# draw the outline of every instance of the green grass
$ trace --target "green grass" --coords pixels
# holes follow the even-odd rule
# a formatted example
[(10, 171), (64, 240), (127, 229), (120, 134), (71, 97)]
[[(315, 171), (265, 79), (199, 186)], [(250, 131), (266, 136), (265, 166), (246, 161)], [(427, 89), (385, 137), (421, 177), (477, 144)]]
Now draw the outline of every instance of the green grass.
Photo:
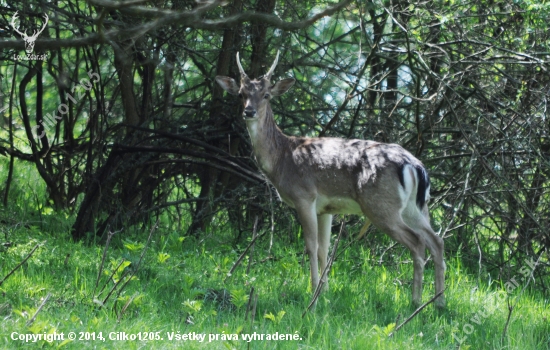
[[(74, 218), (71, 214), (53, 211), (42, 203), (44, 189), (39, 186), (30, 188), (28, 179), (35, 170), (26, 163), (17, 165), (8, 208), (0, 207), (0, 279), (7, 275), (39, 244), (35, 253), (0, 286), (0, 349), (28, 348), (103, 349), (167, 349), (174, 348), (197, 349), (538, 349), (550, 349), (549, 301), (529, 287), (523, 290), (527, 282), (520, 273), (502, 281), (480, 280), (476, 273), (464, 267), (462, 257), (447, 252), (446, 295), (448, 308), (439, 312), (430, 304), (392, 336), (387, 336), (415, 310), (410, 303), (412, 271), (409, 254), (400, 245), (384, 253), (384, 264), (379, 264), (380, 251), (366, 244), (354, 244), (343, 250), (347, 242), (340, 242), (339, 257), (331, 270), (329, 290), (321, 295), (316, 310), (302, 315), (310, 300), (308, 261), (303, 256), (303, 243), (301, 238), (288, 242), (289, 233), (275, 232), (273, 249), (269, 252), (268, 234), (256, 243), (249, 275), (247, 256), (229, 279), (226, 275), (248, 243), (235, 243), (233, 232), (220, 228), (201, 236), (201, 240), (181, 236), (166, 219), (156, 230), (140, 264), (150, 227), (128, 229), (114, 237), (108, 248), (99, 281), (96, 286), (105, 248), (104, 244), (70, 242), (68, 231)], [(30, 344), (11, 337), (64, 333), (64, 339), (50, 342), (42, 340)], [(426, 269), (423, 300), (427, 302), (433, 295), (433, 264), (429, 262)], [(257, 302), (253, 322), (251, 312), (246, 312), (252, 286)], [(142, 340), (110, 340), (109, 336), (123, 338), (123, 334), (141, 336)], [(181, 339), (187, 334), (204, 335), (204, 341)], [(122, 289), (123, 282), (107, 297), (118, 279), (126, 280), (134, 276)], [(277, 334), (289, 335), (292, 340), (267, 340)], [(504, 338), (503, 333), (509, 313), (509, 303), (514, 306)], [(392, 243), (379, 234), (384, 249)], [(70, 332), (76, 334), (78, 340), (67, 340)], [(248, 342), (242, 338), (256, 334), (256, 339)], [(36, 315), (38, 308), (49, 294), (48, 300)], [(5, 172), (0, 174), (0, 181), (4, 182)], [(36, 314), (35, 321), (28, 322)]]
[[(0, 286), (1, 347), (7, 349), (29, 347), (27, 342), (12, 339), (12, 334), (40, 334), (63, 333), (65, 341), (39, 341), (30, 345), (38, 348), (97, 349), (183, 348), (192, 349), (454, 349), (459, 347), (458, 339), (462, 340), (462, 349), (550, 349), (549, 303), (527, 289), (521, 294), (522, 284), (507, 294), (505, 284), (480, 282), (462, 267), (460, 257), (447, 256), (447, 309), (439, 313), (431, 304), (390, 338), (388, 334), (415, 310), (410, 305), (410, 285), (412, 270), (408, 254), (397, 248), (389, 252), (397, 263), (380, 266), (368, 247), (357, 245), (347, 248), (333, 266), (329, 291), (321, 295), (316, 310), (301, 317), (310, 299), (308, 263), (303, 261), (301, 240), (291, 244), (277, 240), (269, 256), (265, 239), (256, 246), (250, 273), (246, 275), (247, 257), (227, 281), (227, 273), (247, 244), (233, 245), (228, 235), (218, 231), (199, 242), (189, 237), (182, 241), (179, 234), (161, 226), (156, 230), (140, 265), (138, 261), (144, 247), (149, 228), (113, 239), (108, 250), (98, 288), (96, 282), (105, 246), (70, 242), (67, 234), (72, 218), (60, 219), (57, 213), (42, 213), (40, 221), (26, 212), (19, 218), (3, 209), (1, 217), (7, 224), (2, 228), (5, 241), (13, 243), (0, 253), (2, 279), (38, 244), (42, 244), (28, 261)], [(134, 278), (107, 299), (107, 294), (126, 270), (135, 273)], [(423, 301), (433, 296), (433, 267), (427, 264)], [(258, 298), (254, 321), (245, 316), (251, 286)], [(108, 336), (115, 337), (141, 333), (141, 337), (164, 338), (156, 340), (110, 340)], [(204, 335), (204, 341), (168, 339), (186, 334)], [(502, 337), (508, 314), (508, 301), (515, 305), (506, 334)], [(96, 340), (66, 340), (70, 331), (84, 338), (96, 336)], [(48, 294), (51, 295), (32, 324), (28, 322)], [(276, 334), (290, 334), (294, 340), (266, 340)], [(248, 343), (242, 337), (255, 334), (259, 338)], [(115, 271), (122, 260), (128, 261)]]

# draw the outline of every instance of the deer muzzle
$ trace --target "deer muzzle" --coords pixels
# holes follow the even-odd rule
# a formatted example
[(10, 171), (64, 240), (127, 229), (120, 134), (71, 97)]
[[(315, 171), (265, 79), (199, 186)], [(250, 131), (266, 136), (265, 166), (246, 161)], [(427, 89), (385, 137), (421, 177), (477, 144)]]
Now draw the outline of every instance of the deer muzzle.
[(244, 109), (244, 113), (245, 118), (254, 118), (256, 115), (256, 110), (252, 108), (248, 108), (248, 107)]

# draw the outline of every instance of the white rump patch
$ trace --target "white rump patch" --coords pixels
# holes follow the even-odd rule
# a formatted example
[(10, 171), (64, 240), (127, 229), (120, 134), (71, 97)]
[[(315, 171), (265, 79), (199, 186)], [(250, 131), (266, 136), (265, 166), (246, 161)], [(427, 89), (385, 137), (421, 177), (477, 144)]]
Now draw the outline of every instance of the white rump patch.
[(403, 180), (404, 186), (399, 185), (399, 193), (403, 204), (403, 208), (408, 205), (409, 201), (415, 204), (416, 196), (416, 192), (418, 181), (415, 169), (412, 165), (408, 164), (402, 167), (403, 176)]

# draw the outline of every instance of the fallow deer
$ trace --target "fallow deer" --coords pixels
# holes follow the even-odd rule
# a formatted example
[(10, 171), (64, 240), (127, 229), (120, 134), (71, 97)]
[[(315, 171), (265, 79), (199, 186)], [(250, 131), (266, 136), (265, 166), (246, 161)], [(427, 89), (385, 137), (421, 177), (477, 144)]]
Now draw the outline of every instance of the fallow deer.
[[(231, 77), (217, 76), (216, 81), (227, 92), (240, 97), (244, 105), (244, 117), (251, 140), (254, 154), (260, 169), (277, 190), (281, 199), (295, 210), (302, 226), (306, 249), (310, 263), (311, 284), (313, 292), (319, 283), (319, 270), (324, 271), (327, 261), (333, 214), (357, 214), (366, 216), (376, 227), (407, 248), (412, 254), (414, 273), (412, 288), (412, 300), (415, 305), (421, 304), (422, 294), (422, 284), (426, 248), (430, 250), (435, 266), (435, 295), (444, 291), (444, 241), (431, 228), (427, 204), (430, 197), (429, 193), (430, 185), (428, 174), (422, 163), (409, 152), (397, 144), (389, 144), (357, 139), (353, 140), (327, 137), (314, 138), (287, 136), (276, 125), (270, 103), (271, 98), (282, 95), (293, 86), (295, 79), (289, 78), (278, 81), (274, 86), (269, 83), (278, 61), (279, 53), (268, 72), (256, 80), (251, 80), (244, 71), (237, 52), (237, 63), (241, 76), (240, 87)], [(444, 307), (445, 301), (442, 293), (435, 301), (436, 307)], [(321, 282), (327, 287), (328, 283), (325, 277)]]

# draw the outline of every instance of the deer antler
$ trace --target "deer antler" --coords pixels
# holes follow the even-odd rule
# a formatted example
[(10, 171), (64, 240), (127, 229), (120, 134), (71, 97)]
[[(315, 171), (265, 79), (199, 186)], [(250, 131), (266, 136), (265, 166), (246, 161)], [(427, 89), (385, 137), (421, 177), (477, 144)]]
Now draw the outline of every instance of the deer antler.
[(14, 15), (13, 14), (12, 19), (10, 23), (12, 27), (15, 31), (16, 32), (22, 36), (26, 39), (28, 37), (26, 33), (21, 32), (18, 30), (18, 26), (15, 25), (15, 20), (18, 19), (18, 11), (16, 11)]
[(278, 49), (276, 57), (271, 67), (267, 73), (266, 73), (264, 77), (269, 81), (277, 65), (279, 57), (279, 51)]
[(237, 64), (241, 75), (241, 77), (245, 78), (244, 77), (248, 78), (248, 77), (243, 68), (241, 64), (239, 56), (239, 52), (237, 52), (236, 57)]
[(37, 36), (43, 32), (46, 27), (49, 20), (49, 18), (47, 14), (44, 14), (45, 23), (44, 23), (42, 28), (37, 32), (35, 31), (32, 36), (32, 38), (36, 38)]

